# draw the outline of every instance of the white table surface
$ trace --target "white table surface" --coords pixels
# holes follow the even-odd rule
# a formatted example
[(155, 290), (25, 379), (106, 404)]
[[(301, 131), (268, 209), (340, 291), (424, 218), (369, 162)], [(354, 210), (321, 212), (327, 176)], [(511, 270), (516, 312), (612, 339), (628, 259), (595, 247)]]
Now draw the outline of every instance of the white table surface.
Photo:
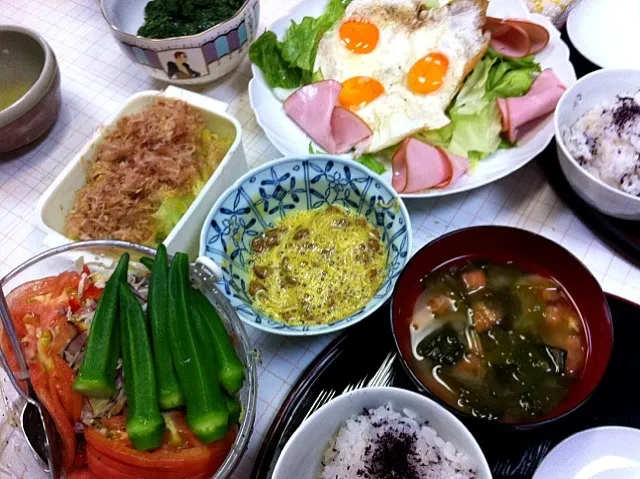
[[(43, 249), (44, 232), (39, 228), (35, 214), (35, 206), (42, 193), (98, 126), (114, 112), (125, 98), (140, 90), (163, 89), (166, 85), (149, 77), (120, 52), (101, 15), (96, 0), (0, 0), (0, 23), (20, 24), (35, 29), (43, 35), (55, 51), (61, 68), (63, 104), (59, 119), (47, 137), (22, 155), (0, 162), (0, 277), (17, 265)], [(559, 199), (533, 164), (498, 182), (474, 191), (440, 199), (407, 202), (414, 230), (414, 251), (443, 233), (471, 225), (494, 224), (515, 226), (543, 234), (566, 247), (586, 264), (607, 291), (640, 303), (640, 270), (617, 255), (591, 233)], [(254, 345), (262, 351), (263, 361), (259, 369), (259, 397), (255, 432), (236, 477), (248, 478), (260, 444), (280, 404), (301, 372), (332, 338), (289, 339), (271, 335), (249, 328)], [(194, 90), (230, 103), (229, 112), (237, 117), (244, 129), (243, 143), (250, 167), (281, 156), (268, 142), (255, 120), (248, 101), (247, 86), (251, 74), (249, 63), (246, 59), (239, 69), (218, 81)], [(11, 386), (4, 381), (0, 404), (0, 478), (43, 478), (18, 431), (13, 411)], [(262, 0), (260, 25), (262, 30), (296, 4), (298, 0)]]

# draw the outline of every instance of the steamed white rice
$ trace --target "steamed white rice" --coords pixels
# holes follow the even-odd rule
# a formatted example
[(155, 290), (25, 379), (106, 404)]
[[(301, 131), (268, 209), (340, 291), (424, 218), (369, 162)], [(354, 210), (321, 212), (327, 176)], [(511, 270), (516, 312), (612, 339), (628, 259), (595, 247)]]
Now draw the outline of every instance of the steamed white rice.
[(406, 409), (401, 413), (395, 412), (390, 404), (376, 409), (365, 410), (362, 414), (349, 419), (329, 444), (324, 457), (321, 479), (475, 479), (475, 464), (461, 451), (457, 451), (451, 443), (445, 441), (414, 412)]
[(640, 196), (640, 92), (633, 97), (619, 97), (615, 102), (601, 105), (588, 111), (563, 133), (563, 139), (570, 153), (584, 169), (594, 176), (611, 186), (636, 196)]

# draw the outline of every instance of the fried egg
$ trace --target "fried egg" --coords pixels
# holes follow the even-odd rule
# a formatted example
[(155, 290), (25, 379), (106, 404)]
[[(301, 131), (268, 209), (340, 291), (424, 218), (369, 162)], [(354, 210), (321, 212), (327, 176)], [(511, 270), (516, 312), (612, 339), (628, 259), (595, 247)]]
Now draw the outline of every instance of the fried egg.
[(343, 87), (338, 104), (356, 113), (374, 131), (366, 151), (375, 152), (398, 143), (409, 136), (423, 130), (441, 128), (451, 122), (445, 112), (469, 72), (473, 69), (488, 47), (490, 36), (483, 31), (486, 16), (487, 0), (455, 0), (445, 7), (428, 9), (416, 0), (352, 0), (341, 20), (320, 39), (314, 69), (321, 72), (324, 78), (340, 81)]

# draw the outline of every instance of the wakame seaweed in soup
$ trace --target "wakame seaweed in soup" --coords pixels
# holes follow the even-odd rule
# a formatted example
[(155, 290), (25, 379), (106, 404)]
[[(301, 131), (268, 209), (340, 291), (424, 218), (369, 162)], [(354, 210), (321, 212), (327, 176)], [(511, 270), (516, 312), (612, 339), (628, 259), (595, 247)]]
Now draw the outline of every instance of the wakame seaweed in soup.
[(411, 324), (414, 369), (423, 383), (435, 394), (454, 407), (478, 417), (510, 423), (527, 422), (546, 415), (559, 405), (566, 396), (573, 382), (581, 375), (586, 359), (586, 339), (582, 320), (572, 301), (560, 285), (552, 279), (525, 272), (515, 265), (476, 260), (433, 272), (422, 280), (424, 291), (417, 300)]

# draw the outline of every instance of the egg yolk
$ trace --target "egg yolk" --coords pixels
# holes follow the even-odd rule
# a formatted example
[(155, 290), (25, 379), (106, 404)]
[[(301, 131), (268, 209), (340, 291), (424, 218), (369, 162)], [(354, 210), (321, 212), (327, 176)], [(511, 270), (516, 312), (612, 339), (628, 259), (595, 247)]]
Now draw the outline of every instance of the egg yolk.
[(431, 53), (416, 62), (409, 71), (408, 76), (408, 87), (411, 92), (418, 94), (426, 94), (434, 92), (440, 88), (449, 66), (448, 58), (444, 55), (436, 52), (437, 53)]
[(350, 110), (358, 110), (377, 98), (385, 92), (384, 87), (379, 81), (373, 78), (364, 76), (357, 76), (345, 80), (342, 85), (343, 86), (338, 101), (339, 105)]
[(368, 22), (355, 20), (349, 20), (341, 24), (339, 31), (339, 36), (344, 47), (357, 54), (367, 54), (374, 50), (379, 40), (379, 29), (373, 24)]

